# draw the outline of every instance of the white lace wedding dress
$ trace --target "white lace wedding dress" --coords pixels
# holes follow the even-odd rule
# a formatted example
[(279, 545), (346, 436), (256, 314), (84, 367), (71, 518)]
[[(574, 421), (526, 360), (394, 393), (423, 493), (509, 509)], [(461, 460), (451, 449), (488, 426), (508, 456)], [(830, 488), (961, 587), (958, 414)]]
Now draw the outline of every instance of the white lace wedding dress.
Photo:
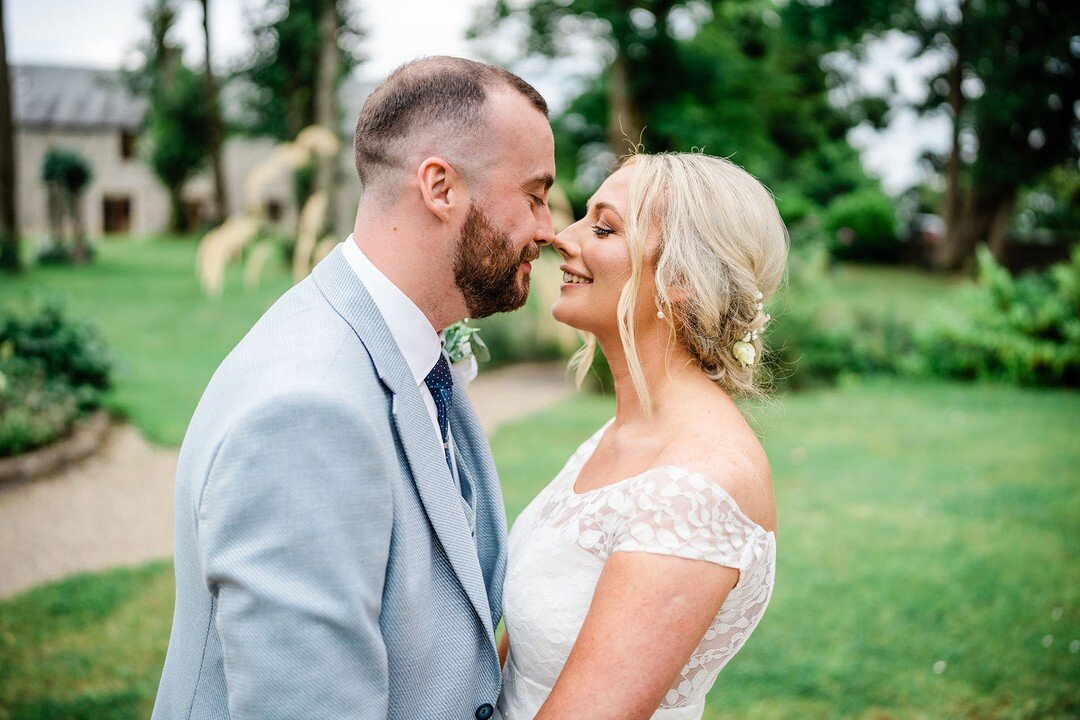
[(542, 706), (562, 669), (587, 614), (596, 583), (607, 558), (616, 551), (646, 552), (707, 561), (739, 569), (740, 579), (653, 717), (657, 720), (697, 720), (703, 716), (705, 697), (723, 667), (743, 645), (765, 611), (773, 587), (775, 567), (775, 537), (743, 515), (733, 499), (719, 485), (696, 473), (675, 467), (660, 467), (616, 483), (578, 495), (573, 488), (581, 468), (593, 452), (610, 421), (577, 450), (556, 477), (521, 514), (510, 533), (508, 568), (504, 591), (504, 615), (510, 643), (499, 707), (503, 720), (531, 720)]

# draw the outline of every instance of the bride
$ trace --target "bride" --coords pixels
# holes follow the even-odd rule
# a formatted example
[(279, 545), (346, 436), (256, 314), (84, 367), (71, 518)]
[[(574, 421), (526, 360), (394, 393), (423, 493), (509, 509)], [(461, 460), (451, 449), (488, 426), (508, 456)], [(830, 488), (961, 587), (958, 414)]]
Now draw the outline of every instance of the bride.
[(634, 155), (606, 180), (590, 201), (587, 216), (558, 235), (554, 245), (564, 259), (562, 292), (552, 311), (555, 318), (588, 334), (590, 341), (576, 359), (580, 379), (588, 369), (598, 342), (615, 378), (616, 416), (585, 442), (521, 515), (511, 531), (504, 603), (506, 630), (500, 645), (505, 680), (499, 708), (504, 720), (582, 717), (598, 720), (702, 718), (706, 694), (727, 662), (740, 649), (765, 612), (774, 581), (776, 512), (767, 457), (731, 397), (762, 394), (753, 383), (767, 320), (762, 303), (774, 292), (785, 271), (788, 237), (770, 193), (750, 175), (727, 160), (696, 154)]

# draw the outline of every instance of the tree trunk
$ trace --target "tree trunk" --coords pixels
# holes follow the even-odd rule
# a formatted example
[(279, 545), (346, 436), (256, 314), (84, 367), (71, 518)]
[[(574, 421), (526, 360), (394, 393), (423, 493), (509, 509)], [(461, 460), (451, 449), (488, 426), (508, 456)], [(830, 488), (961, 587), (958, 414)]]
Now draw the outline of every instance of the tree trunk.
[(953, 270), (960, 266), (964, 260), (960, 237), (961, 199), (961, 180), (960, 133), (965, 101), (961, 88), (964, 57), (963, 12), (967, 0), (961, 0), (960, 7), (961, 18), (955, 27), (953, 46), (955, 56), (948, 76), (949, 88), (948, 103), (951, 113), (952, 146), (946, 166), (946, 187), (942, 213), (946, 228), (942, 246), (935, 248), (930, 262), (937, 269)]
[(209, 148), (215, 191), (214, 213), (212, 219), (215, 224), (223, 223), (228, 214), (227, 188), (224, 174), (222, 153), (223, 131), (216, 82), (212, 71), (209, 8), (209, 0), (201, 0), (203, 11), (203, 24), (205, 53), (204, 96), (208, 111), (208, 122)]
[(608, 80), (608, 144), (613, 153), (619, 156), (631, 151), (642, 141), (642, 125), (633, 103), (629, 82), (628, 59), (620, 46), (610, 69)]
[(67, 194), (69, 216), (73, 233), (72, 261), (78, 264), (88, 263), (91, 258), (86, 236), (84, 220), (82, 210), (82, 191)]
[(170, 204), (170, 220), (169, 229), (171, 232), (178, 233), (186, 230), (186, 217), (182, 190), (182, 186), (179, 185), (168, 189)]
[(1007, 236), (1015, 204), (1016, 192), (1014, 191), (1000, 198), (990, 218), (987, 237), (987, 243), (992, 254), (999, 263), (1005, 263)]
[(15, 193), (16, 166), (14, 128), (12, 117), (11, 88), (6, 52), (5, 32), (3, 22), (4, 7), (3, 0), (0, 0), (0, 268), (12, 272), (17, 272), (21, 269), (20, 242)]
[(963, 214), (959, 223), (958, 234), (959, 240), (957, 262), (951, 269), (961, 269), (970, 273), (974, 267), (976, 245), (981, 242), (988, 243), (992, 252), (1000, 260), (1003, 255), (1006, 236), (1017, 192), (1015, 188), (1000, 188), (996, 189), (974, 188), (965, 197)]
[(62, 187), (54, 181), (46, 184), (46, 206), (50, 237), (50, 242), (57, 247), (63, 247), (66, 243), (64, 225), (65, 205)]
[[(315, 122), (333, 133), (336, 138), (339, 134), (336, 96), (338, 73), (341, 61), (337, 38), (338, 16), (335, 0), (324, 0), (319, 25), (321, 39), (315, 102)], [(322, 238), (324, 232), (336, 232), (337, 218), (338, 154), (315, 157), (316, 166), (315, 191), (324, 191), (328, 201), (322, 230), (317, 237)]]

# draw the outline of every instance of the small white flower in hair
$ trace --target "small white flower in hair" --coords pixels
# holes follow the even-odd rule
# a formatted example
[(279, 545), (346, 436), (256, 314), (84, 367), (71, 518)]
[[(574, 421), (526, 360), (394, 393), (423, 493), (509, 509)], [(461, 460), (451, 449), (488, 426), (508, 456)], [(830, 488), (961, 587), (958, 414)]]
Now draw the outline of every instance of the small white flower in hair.
[(740, 341), (733, 344), (732, 349), (732, 354), (739, 362), (742, 367), (746, 367), (753, 364), (756, 358), (756, 349), (748, 342), (744, 341)]
[(763, 299), (763, 294), (760, 292), (762, 291), (757, 291), (756, 294), (756, 300), (760, 300), (759, 301)]
[(751, 332), (747, 332), (742, 339), (741, 342), (749, 342), (752, 338), (752, 334)]

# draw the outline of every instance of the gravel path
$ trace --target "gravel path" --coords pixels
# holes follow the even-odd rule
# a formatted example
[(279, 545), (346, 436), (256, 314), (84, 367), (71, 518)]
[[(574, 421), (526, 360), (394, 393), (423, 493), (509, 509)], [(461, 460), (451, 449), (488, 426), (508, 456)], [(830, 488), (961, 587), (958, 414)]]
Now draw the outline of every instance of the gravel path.
[[(173, 554), (173, 486), (178, 451), (149, 445), (131, 425), (114, 427), (100, 453), (54, 476), (0, 485), (0, 598), (7, 598), (35, 585), (76, 573), (144, 562)], [(565, 379), (563, 364), (520, 364), (484, 373), (469, 386), (469, 394), (486, 430), (491, 434), (501, 423), (516, 419), (562, 400), (574, 391)]]

